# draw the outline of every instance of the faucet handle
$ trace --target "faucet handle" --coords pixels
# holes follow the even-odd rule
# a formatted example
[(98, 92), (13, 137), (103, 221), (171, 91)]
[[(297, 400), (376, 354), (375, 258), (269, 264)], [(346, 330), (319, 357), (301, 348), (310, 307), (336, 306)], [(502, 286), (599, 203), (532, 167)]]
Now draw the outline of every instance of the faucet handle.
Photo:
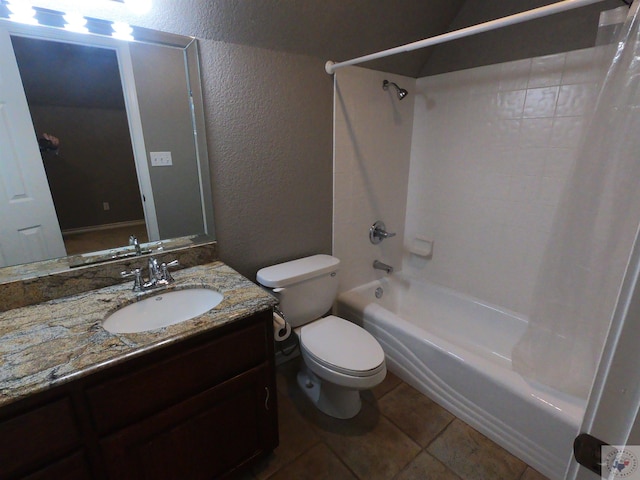
[(171, 267), (174, 267), (179, 265), (179, 261), (177, 260), (173, 260), (172, 262), (166, 263), (163, 262), (160, 267), (161, 271), (161, 281), (163, 281), (167, 283), (171, 283), (174, 282), (174, 279), (170, 273), (168, 269)]
[(134, 277), (134, 284), (132, 290), (135, 291), (142, 291), (142, 273), (140, 268), (136, 268), (131, 271), (124, 271), (120, 273), (121, 277), (126, 278), (130, 277)]
[(369, 233), (369, 239), (372, 244), (379, 244), (383, 239), (392, 237), (396, 235), (396, 233), (387, 232), (384, 222), (380, 221), (376, 221), (370, 228)]

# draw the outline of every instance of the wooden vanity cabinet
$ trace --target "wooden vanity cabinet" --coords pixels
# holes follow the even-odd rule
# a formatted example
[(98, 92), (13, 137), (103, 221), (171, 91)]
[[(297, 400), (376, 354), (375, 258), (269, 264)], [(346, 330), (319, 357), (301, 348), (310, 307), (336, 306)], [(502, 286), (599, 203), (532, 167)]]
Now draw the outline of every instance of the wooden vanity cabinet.
[(83, 453), (81, 438), (81, 430), (74, 411), (71, 400), (68, 396), (54, 396), (41, 402), (30, 399), (0, 410), (0, 479), (25, 478), (42, 480), (47, 479), (90, 479), (89, 468)]
[[(158, 350), (55, 389), (60, 398), (31, 410), (56, 408), (57, 421), (50, 425), (42, 423), (42, 415), (28, 419), (18, 416), (10, 418), (11, 428), (3, 430), (0, 422), (0, 441), (5, 445), (16, 431), (27, 437), (40, 430), (50, 430), (58, 439), (57, 454), (36, 446), (31, 449), (44, 456), (33, 473), (24, 464), (26, 458), (15, 458), (13, 463), (23, 463), (15, 468), (0, 464), (0, 479), (26, 478), (33, 479), (57, 478), (126, 479), (200, 479), (225, 478), (276, 447), (278, 443), (277, 411), (273, 347), (272, 314), (266, 311)], [(52, 439), (44, 435), (42, 443), (49, 445)], [(42, 476), (49, 468), (55, 476)]]

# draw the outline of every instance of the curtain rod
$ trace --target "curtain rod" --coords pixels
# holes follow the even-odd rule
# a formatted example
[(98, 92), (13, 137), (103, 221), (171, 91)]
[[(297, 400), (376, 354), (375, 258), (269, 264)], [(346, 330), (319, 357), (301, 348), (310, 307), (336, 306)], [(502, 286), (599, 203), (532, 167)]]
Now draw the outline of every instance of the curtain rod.
[(328, 60), (325, 65), (325, 69), (328, 74), (333, 74), (336, 69), (365, 62), (376, 59), (385, 57), (399, 53), (407, 52), (484, 32), (542, 17), (596, 3), (604, 0), (564, 0), (559, 2), (508, 16), (450, 32), (400, 46), (337, 63)]

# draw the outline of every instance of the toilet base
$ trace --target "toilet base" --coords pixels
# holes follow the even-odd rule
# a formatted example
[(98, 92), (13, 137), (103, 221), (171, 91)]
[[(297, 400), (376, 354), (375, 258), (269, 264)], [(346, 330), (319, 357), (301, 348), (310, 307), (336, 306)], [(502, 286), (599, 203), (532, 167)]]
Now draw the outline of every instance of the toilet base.
[(302, 368), (297, 375), (297, 383), (303, 391), (320, 411), (332, 417), (340, 419), (347, 419), (352, 418), (358, 414), (361, 408), (362, 404), (359, 390), (336, 385), (322, 380), (316, 375), (304, 364)]

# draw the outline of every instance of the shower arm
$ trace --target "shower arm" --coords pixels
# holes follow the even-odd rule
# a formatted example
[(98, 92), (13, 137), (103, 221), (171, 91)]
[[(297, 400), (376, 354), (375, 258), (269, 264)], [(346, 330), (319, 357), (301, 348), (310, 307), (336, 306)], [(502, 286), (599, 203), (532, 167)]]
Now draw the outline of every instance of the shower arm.
[(387, 91), (389, 87), (389, 85), (393, 86), (396, 90), (397, 94), (399, 100), (402, 100), (408, 93), (406, 89), (400, 87), (394, 82), (389, 82), (391, 81), (385, 79), (383, 82), (382, 86), (383, 90)]
[(336, 69), (394, 55), (419, 49), (488, 31), (534, 19), (540, 18), (565, 11), (601, 2), (604, 0), (564, 0), (559, 2), (501, 18), (457, 30), (375, 53), (336, 63), (328, 60), (325, 65), (325, 69), (328, 74), (334, 74)]

